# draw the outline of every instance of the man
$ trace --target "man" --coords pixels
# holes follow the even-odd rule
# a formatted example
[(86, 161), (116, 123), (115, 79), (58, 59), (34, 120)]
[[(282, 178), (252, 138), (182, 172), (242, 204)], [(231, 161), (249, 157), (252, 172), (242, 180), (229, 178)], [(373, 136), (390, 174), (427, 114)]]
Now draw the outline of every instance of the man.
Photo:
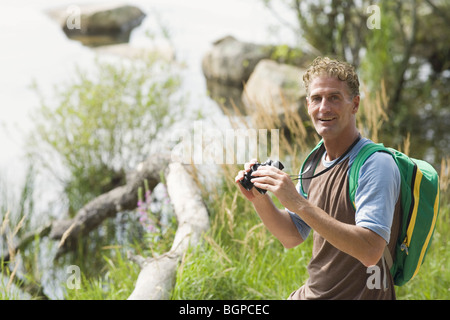
[[(252, 175), (252, 181), (255, 187), (272, 192), (286, 209), (281, 211), (274, 205), (267, 193), (262, 195), (253, 187), (249, 192), (238, 183), (242, 192), (252, 203), (266, 227), (287, 248), (295, 247), (305, 240), (312, 228), (314, 230), (312, 258), (308, 266), (309, 278), (302, 287), (290, 294), (289, 299), (396, 299), (392, 278), (383, 261), (382, 256), (387, 243), (392, 255), (398, 233), (400, 218), (399, 192), (400, 188), (400, 173), (392, 157), (386, 153), (378, 152), (369, 157), (361, 169), (355, 201), (356, 211), (353, 207), (348, 195), (348, 172), (359, 150), (366, 144), (372, 142), (365, 138), (361, 138), (356, 126), (356, 116), (360, 101), (358, 77), (353, 67), (347, 63), (320, 57), (315, 59), (303, 77), (307, 95), (307, 108), (317, 133), (322, 137), (325, 151), (314, 172), (318, 173), (328, 168), (329, 170), (310, 180), (306, 199), (302, 194), (300, 183), (295, 186), (289, 175), (273, 166), (261, 166)], [(240, 171), (236, 177), (236, 182), (242, 180), (244, 175), (257, 160), (253, 160), (245, 164), (245, 170)], [(384, 279), (373, 278), (380, 276)]]

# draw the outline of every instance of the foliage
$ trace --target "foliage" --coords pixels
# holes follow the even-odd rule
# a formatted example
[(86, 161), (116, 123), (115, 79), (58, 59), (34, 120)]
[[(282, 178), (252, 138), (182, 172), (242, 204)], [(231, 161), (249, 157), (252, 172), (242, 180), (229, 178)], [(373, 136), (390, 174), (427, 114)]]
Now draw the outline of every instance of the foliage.
[(102, 276), (88, 277), (87, 278), (85, 270), (81, 270), (80, 288), (67, 289), (65, 296), (66, 299), (73, 300), (125, 300), (130, 295), (130, 288), (132, 288), (139, 273), (139, 266), (130, 262), (123, 254), (120, 250), (116, 249), (103, 255), (105, 265)]
[[(89, 248), (90, 252), (99, 251), (103, 252), (102, 261), (92, 268), (94, 270), (88, 270), (91, 266), (83, 261), (75, 262), (82, 267), (80, 284), (82, 288), (76, 289), (66, 288), (64, 295), (65, 299), (78, 300), (94, 299), (121, 300), (128, 298), (132, 291), (140, 270), (139, 266), (135, 263), (130, 262), (127, 254), (131, 253), (146, 257), (158, 255), (168, 251), (171, 247), (177, 227), (177, 223), (173, 214), (173, 210), (164, 186), (160, 184), (152, 191), (148, 189), (147, 183), (144, 190), (139, 190), (139, 200), (137, 209), (131, 215), (135, 221), (139, 220), (139, 224), (134, 231), (130, 233), (131, 238), (120, 243), (117, 241), (98, 247), (102, 243), (101, 239), (94, 239), (97, 249)], [(83, 253), (78, 255), (84, 260), (87, 253)], [(124, 224), (132, 224), (132, 221), (125, 221)]]
[(63, 169), (55, 174), (64, 176), (63, 181), (72, 214), (94, 197), (124, 183), (126, 171), (133, 168), (151, 154), (154, 140), (161, 138), (174, 122), (182, 116), (182, 102), (175, 94), (180, 82), (179, 78), (170, 70), (169, 66), (157, 61), (150, 56), (145, 61), (119, 62), (97, 61), (93, 69), (88, 71), (77, 69), (72, 81), (57, 88), (53, 102), (50, 106), (41, 96), (41, 107), (35, 117), (36, 129), (32, 134), (30, 146), (32, 158), (40, 160), (39, 164), (54, 172), (60, 163)]
[[(384, 1), (326, 0), (317, 1), (307, 0), (260, 0), (281, 22), (289, 27), (298, 39), (298, 48), (309, 55), (324, 55), (345, 60), (358, 67), (361, 81), (372, 96), (381, 90), (380, 84), (384, 83), (388, 102), (386, 113), (390, 120), (384, 124), (382, 140), (391, 145), (399, 145), (401, 138), (409, 132), (413, 133), (418, 147), (413, 150), (413, 156), (437, 162), (449, 151), (448, 134), (445, 129), (449, 115), (448, 111), (450, 70), (450, 45), (446, 31), (450, 26), (450, 6), (444, 1), (433, 1), (421, 0), (399, 1), (388, 0)], [(284, 50), (286, 56), (285, 61), (289, 61), (290, 51)], [(284, 51), (277, 50), (278, 55)]]
[[(129, 295), (128, 291), (119, 292), (123, 286), (131, 287), (138, 272), (137, 264), (123, 271), (126, 252), (130, 248), (145, 256), (164, 250), (170, 247), (176, 224), (175, 220), (169, 214), (157, 233), (149, 233), (138, 223), (138, 212), (122, 212), (114, 219), (110, 219), (86, 238), (80, 240), (77, 249), (52, 262), (57, 244), (47, 239), (30, 238), (20, 251), (13, 250), (13, 245), (19, 242), (26, 233), (34, 230), (32, 226), (33, 219), (39, 219), (38, 226), (43, 226), (43, 217), (38, 217), (34, 205), (33, 191), (37, 172), (52, 175), (63, 183), (72, 214), (93, 197), (123, 183), (126, 171), (135, 167), (137, 163), (145, 159), (157, 148), (160, 152), (164, 148), (154, 143), (160, 143), (167, 148), (171, 148), (164, 136), (174, 123), (183, 116), (184, 102), (177, 91), (181, 80), (172, 70), (171, 66), (150, 56), (143, 60), (111, 62), (96, 60), (94, 66), (88, 70), (77, 69), (69, 82), (58, 86), (53, 99), (45, 99), (36, 85), (35, 89), (41, 99), (41, 107), (34, 116), (36, 127), (30, 138), (28, 148), (33, 166), (29, 170), (19, 199), (11, 199), (11, 188), (0, 186), (0, 201), (2, 229), (0, 240), (0, 259), (9, 251), (10, 261), (2, 261), (1, 270), (8, 278), (0, 283), (4, 289), (3, 299), (24, 298), (10, 289), (17, 285), (32, 289), (32, 298), (41, 296), (43, 287), (56, 291), (51, 293), (50, 298), (60, 298), (65, 285), (57, 282), (68, 278), (63, 269), (67, 265), (81, 266), (84, 291), (66, 293), (70, 298), (103, 297), (108, 296), (119, 299)], [(109, 252), (86, 259), (87, 253), (104, 251), (114, 247), (117, 252)], [(130, 281), (118, 281), (121, 270), (129, 277)], [(161, 214), (155, 220), (160, 225)], [(158, 205), (153, 197), (149, 202)], [(99, 275), (100, 269), (100, 280), (95, 280)]]

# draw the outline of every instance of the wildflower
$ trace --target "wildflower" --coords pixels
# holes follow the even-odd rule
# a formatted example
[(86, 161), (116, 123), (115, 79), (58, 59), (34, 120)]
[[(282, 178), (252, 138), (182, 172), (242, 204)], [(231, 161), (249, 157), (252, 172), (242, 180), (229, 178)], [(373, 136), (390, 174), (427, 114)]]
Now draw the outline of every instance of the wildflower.
[(151, 195), (151, 190), (149, 190), (147, 184), (145, 194), (143, 199), (142, 194), (142, 189), (139, 189), (138, 193), (138, 197), (137, 210), (139, 217), (139, 221), (145, 230), (152, 233), (157, 231), (156, 224), (154, 220), (150, 218), (152, 214), (152, 210), (150, 209), (152, 200)]

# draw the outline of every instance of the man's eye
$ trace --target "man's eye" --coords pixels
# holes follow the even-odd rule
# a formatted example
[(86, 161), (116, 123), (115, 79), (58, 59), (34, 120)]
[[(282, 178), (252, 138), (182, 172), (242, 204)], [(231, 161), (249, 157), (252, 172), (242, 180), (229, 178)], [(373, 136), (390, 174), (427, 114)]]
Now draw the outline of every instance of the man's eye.
[(330, 100), (332, 101), (336, 101), (340, 99), (339, 98), (338, 96), (331, 96)]

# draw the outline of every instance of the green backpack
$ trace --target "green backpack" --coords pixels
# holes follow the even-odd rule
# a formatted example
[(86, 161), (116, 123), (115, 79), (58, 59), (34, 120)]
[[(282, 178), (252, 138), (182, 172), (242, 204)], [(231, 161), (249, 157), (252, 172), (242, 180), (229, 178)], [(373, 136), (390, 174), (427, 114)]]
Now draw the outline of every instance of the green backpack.
[(389, 251), (385, 249), (385, 257), (394, 280), (394, 284), (398, 286), (404, 285), (416, 275), (424, 260), (431, 242), (439, 212), (439, 179), (436, 171), (428, 162), (411, 158), (404, 154), (392, 148), (386, 148), (381, 144), (370, 143), (364, 146), (360, 151), (350, 169), (349, 182), (350, 197), (354, 206), (355, 195), (358, 184), (359, 170), (369, 156), (378, 151), (386, 152), (392, 155), (400, 171), (401, 179), (401, 199), (402, 217), (400, 229), (395, 251), (395, 262), (390, 256)]
[[(401, 201), (402, 215), (400, 229), (395, 250), (395, 262), (390, 255), (389, 250), (385, 250), (384, 255), (394, 280), (394, 284), (398, 286), (404, 285), (416, 275), (425, 258), (427, 251), (430, 246), (439, 212), (439, 179), (436, 171), (428, 162), (411, 158), (395, 149), (385, 147), (381, 144), (370, 143), (364, 146), (357, 155), (350, 169), (349, 176), (349, 192), (351, 202), (355, 208), (355, 196), (358, 185), (359, 172), (366, 159), (375, 152), (385, 152), (392, 155), (399, 169), (401, 177)], [(302, 166), (301, 173), (308, 171), (311, 166), (315, 167), (320, 159), (317, 155), (324, 151), (323, 140), (309, 154)], [(304, 196), (308, 194), (304, 190), (309, 189), (309, 180), (302, 181), (302, 179), (309, 179), (313, 176), (309, 171), (300, 181), (300, 189)], [(309, 167), (304, 171), (305, 166)]]

